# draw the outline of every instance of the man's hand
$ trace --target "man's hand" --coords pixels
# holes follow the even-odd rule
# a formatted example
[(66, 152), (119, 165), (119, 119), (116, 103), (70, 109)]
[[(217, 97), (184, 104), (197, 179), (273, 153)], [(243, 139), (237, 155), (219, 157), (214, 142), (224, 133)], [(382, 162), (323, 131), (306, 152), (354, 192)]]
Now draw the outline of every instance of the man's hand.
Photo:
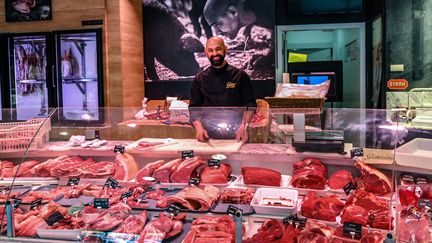
[(241, 124), (239, 129), (237, 130), (236, 135), (236, 140), (238, 141), (242, 141), (242, 144), (245, 144), (248, 140), (248, 136), (247, 127), (243, 124)]
[(201, 122), (199, 121), (194, 121), (193, 123), (195, 130), (196, 135), (196, 139), (201, 142), (204, 142), (209, 140), (209, 137), (206, 130), (203, 127)]

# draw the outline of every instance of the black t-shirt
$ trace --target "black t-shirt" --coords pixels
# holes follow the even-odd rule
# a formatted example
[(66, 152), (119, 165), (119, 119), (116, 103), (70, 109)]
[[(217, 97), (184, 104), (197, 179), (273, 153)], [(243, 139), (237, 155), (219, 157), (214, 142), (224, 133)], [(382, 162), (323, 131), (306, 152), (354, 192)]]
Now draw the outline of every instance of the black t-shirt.
[[(190, 109), (191, 120), (201, 120), (204, 127), (211, 138), (234, 138), (237, 130), (242, 120), (244, 111), (241, 107), (256, 107), (256, 102), (252, 86), (248, 75), (242, 70), (227, 64), (223, 67), (218, 69), (211, 66), (203, 71), (197, 74), (192, 84), (191, 92)], [(213, 109), (199, 108), (197, 107), (214, 107), (216, 106), (222, 107)]]
[(256, 107), (256, 102), (252, 86), (248, 75), (242, 70), (227, 64), (223, 68), (218, 69), (211, 66), (208, 68), (197, 74), (192, 84), (191, 93), (190, 107), (226, 106), (224, 107), (237, 106)]

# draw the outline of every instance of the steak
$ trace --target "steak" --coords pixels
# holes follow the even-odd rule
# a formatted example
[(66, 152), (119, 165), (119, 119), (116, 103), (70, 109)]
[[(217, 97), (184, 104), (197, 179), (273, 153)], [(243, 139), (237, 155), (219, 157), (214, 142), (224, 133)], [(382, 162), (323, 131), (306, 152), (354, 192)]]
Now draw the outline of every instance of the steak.
[(346, 205), (354, 205), (359, 206), (363, 208), (367, 211), (380, 210), (380, 211), (385, 210), (389, 210), (389, 206), (387, 202), (381, 199), (377, 198), (374, 194), (367, 192), (363, 190), (358, 190), (354, 192), (356, 193), (351, 194), (346, 203)]
[(262, 185), (280, 187), (281, 185), (281, 173), (278, 172), (273, 170), (259, 167), (242, 167), (242, 171), (243, 179), (245, 184)]
[(253, 198), (255, 193), (255, 189), (245, 188), (225, 188), (220, 197), (220, 202), (224, 203), (241, 204), (250, 204)]
[(371, 231), (373, 232), (369, 232), (364, 235), (363, 236), (360, 241), (360, 243), (381, 243), (385, 241), (386, 239), (386, 238), (382, 233), (375, 231)]
[[(183, 241), (183, 243), (192, 243), (203, 242), (207, 243), (212, 242), (225, 242), (230, 243), (234, 242), (235, 236), (235, 223), (230, 216), (226, 215), (220, 216), (206, 215), (198, 218), (192, 222), (192, 226), (190, 232), (186, 236)], [(244, 227), (241, 231), (244, 232)]]
[(50, 170), (50, 175), (53, 177), (80, 177), (82, 174), (82, 170), (83, 170), (87, 167), (92, 165), (96, 162), (91, 158), (84, 160), (82, 158), (78, 157), (67, 157), (62, 160), (61, 163), (57, 163), (52, 166)]
[(196, 170), (200, 166), (205, 164), (205, 161), (203, 160), (198, 156), (197, 156), (193, 158), (188, 158), (178, 165), (176, 169), (171, 173), (170, 177), (170, 181), (173, 183), (188, 183), (192, 175)]
[(222, 184), (227, 183), (231, 174), (231, 166), (227, 164), (221, 164), (220, 166), (216, 168), (214, 167), (210, 167), (206, 166), (200, 173), (200, 182), (202, 183), (217, 184)]
[(151, 242), (161, 242), (165, 239), (172, 237), (178, 234), (182, 231), (183, 223), (179, 220), (165, 214), (160, 214), (159, 217), (153, 220), (145, 226), (143, 231), (140, 233), (140, 237), (137, 241), (138, 243)]
[(176, 204), (181, 206), (190, 210), (203, 211), (207, 211), (213, 204), (217, 199), (220, 193), (219, 189), (213, 186), (205, 186), (202, 190), (200, 187), (192, 186), (191, 187), (187, 187), (175, 195), (171, 196), (164, 197), (158, 202), (157, 207), (164, 208), (168, 207), (171, 204)]
[(340, 170), (335, 172), (330, 176), (330, 177), (328, 181), (329, 187), (332, 189), (341, 189), (350, 182), (355, 183), (355, 181), (352, 175), (352, 173), (346, 170)]
[(166, 162), (163, 160), (157, 160), (157, 161), (150, 163), (149, 163), (146, 165), (140, 170), (137, 173), (135, 180), (138, 183), (143, 183), (147, 182), (142, 178), (147, 177), (152, 177), (154, 172), (164, 164)]
[(392, 184), (387, 176), (378, 170), (366, 164), (362, 161), (360, 159), (356, 161), (355, 165), (360, 171), (363, 177), (365, 182), (365, 186), (366, 190), (373, 193), (377, 195), (386, 195), (390, 193), (392, 189)]
[(258, 232), (251, 237), (241, 242), (248, 243), (263, 242), (261, 243), (279, 241), (282, 237), (284, 233), (284, 228), (282, 222), (279, 221), (274, 219), (267, 219), (261, 226), (258, 230)]
[(173, 171), (175, 171), (182, 161), (181, 159), (175, 159), (166, 163), (154, 171), (153, 177), (157, 180), (162, 183), (169, 183), (170, 181), (170, 175), (171, 175)]
[(140, 234), (143, 229), (146, 223), (147, 219), (147, 213), (148, 212), (144, 211), (141, 214), (137, 215), (129, 215), (122, 223), (115, 232), (119, 233), (134, 234)]
[(95, 230), (105, 231), (109, 231), (113, 229), (122, 223), (124, 219), (125, 219), (130, 215), (131, 209), (128, 205), (122, 203), (118, 203), (101, 213), (97, 218), (90, 222), (89, 223), (89, 228)]
[[(110, 176), (114, 177), (115, 171), (116, 173), (115, 164), (112, 162), (106, 161), (102, 161), (93, 164), (86, 167), (81, 170), (81, 177), (86, 178), (107, 178)], [(66, 177), (74, 177), (74, 176), (70, 174)]]
[(321, 190), (325, 189), (327, 174), (327, 170), (325, 166), (317, 159), (305, 159), (298, 162), (293, 165), (293, 170), (294, 168), (293, 175), (291, 181), (292, 185), (297, 188), (301, 188), (316, 189)]
[(369, 213), (364, 208), (354, 205), (348, 205), (344, 210), (341, 216), (341, 223), (348, 222), (360, 224), (364, 226), (366, 226), (368, 221), (368, 217)]
[(34, 167), (35, 165), (39, 164), (39, 162), (34, 160), (29, 160), (31, 161), (26, 161), (21, 163), (21, 165), (18, 165), (14, 166), (12, 174), (17, 176), (15, 177), (32, 177), (32, 174), (30, 173), (30, 169)]
[(304, 199), (301, 207), (301, 211), (302, 215), (311, 218), (335, 222), (337, 217), (342, 211), (344, 207), (344, 203), (335, 195), (330, 195), (332, 196), (318, 198), (315, 192), (309, 192)]

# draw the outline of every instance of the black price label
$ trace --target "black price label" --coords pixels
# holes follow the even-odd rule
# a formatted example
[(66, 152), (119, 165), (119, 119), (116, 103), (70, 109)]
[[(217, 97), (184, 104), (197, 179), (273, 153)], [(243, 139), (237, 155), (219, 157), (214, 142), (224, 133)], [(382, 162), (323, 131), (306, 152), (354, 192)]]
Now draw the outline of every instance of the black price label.
[(209, 159), (207, 163), (209, 167), (219, 167), (220, 165), (220, 160), (216, 159)]
[(122, 193), (121, 198), (122, 201), (124, 199), (132, 196), (132, 192), (130, 189), (129, 191)]
[(180, 211), (180, 207), (177, 206), (173, 204), (171, 204), (167, 209), (167, 213), (168, 213), (174, 216), (177, 216)]
[(125, 151), (125, 147), (121, 145), (115, 145), (114, 149), (114, 153), (124, 153)]
[(106, 182), (105, 181), (104, 187), (116, 189), (119, 184), (119, 182), (113, 178), (111, 177), (109, 177)]
[(343, 235), (345, 235), (345, 236), (357, 239), (361, 239), (362, 233), (362, 225), (360, 224), (353, 223), (349, 222), (345, 222), (343, 226)]
[(189, 185), (196, 186), (198, 186), (200, 182), (200, 179), (198, 178), (190, 178), (189, 181)]
[(298, 216), (297, 214), (293, 214), (295, 215), (288, 216), (283, 219), (283, 222), (285, 225), (290, 224), (294, 225), (297, 228), (304, 228), (306, 224), (307, 220), (307, 218), (298, 218)]
[(350, 150), (351, 158), (358, 157), (362, 157), (364, 155), (363, 150), (363, 148), (354, 148), (356, 149), (352, 149)]
[(32, 202), (31, 201), (30, 210), (33, 210), (37, 208), (37, 206), (41, 205), (42, 203), (42, 198), (40, 198), (36, 200)]
[(94, 200), (93, 204), (94, 208), (102, 208), (106, 209), (109, 208), (109, 199), (107, 198), (94, 198)]
[(100, 139), (100, 134), (99, 130), (95, 130), (95, 139)]
[(187, 158), (191, 158), (194, 157), (194, 151), (192, 150), (184, 150), (186, 151), (181, 151), (181, 155), (183, 159)]
[(430, 207), (428, 208), (432, 209), (432, 199), (419, 199), (418, 206), (421, 209), (425, 207)]
[(348, 195), (352, 192), (350, 191), (354, 191), (358, 188), (357, 187), (356, 183), (350, 182), (344, 186), (343, 189), (346, 195)]
[(232, 205), (229, 205), (227, 210), (227, 214), (234, 216), (239, 217), (242, 215), (243, 211), (243, 210)]
[(69, 178), (67, 184), (67, 186), (71, 186), (78, 185), (80, 181), (80, 178), (78, 177), (71, 177), (73, 178)]
[(50, 226), (51, 226), (60, 221), (65, 218), (64, 217), (59, 211), (58, 211), (56, 211), (53, 213), (45, 219), (45, 222)]
[(22, 202), (22, 199), (16, 199), (18, 198), (14, 199), (14, 203), (13, 206), (14, 208), (18, 208)]
[(10, 187), (8, 186), (0, 186), (0, 192), (6, 192), (10, 190)]

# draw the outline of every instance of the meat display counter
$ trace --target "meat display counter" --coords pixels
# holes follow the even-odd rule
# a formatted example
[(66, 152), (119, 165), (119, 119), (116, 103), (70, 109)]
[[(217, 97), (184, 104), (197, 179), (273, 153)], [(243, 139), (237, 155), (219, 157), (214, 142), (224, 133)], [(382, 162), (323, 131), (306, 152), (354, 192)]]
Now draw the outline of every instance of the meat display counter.
[[(105, 108), (106, 122), (101, 126), (64, 126), (56, 120), (58, 109), (43, 120), (49, 135), (43, 143), (33, 147), (30, 142), (25, 150), (1, 150), (1, 219), (2, 242), (66, 242), (71, 241), (94, 242), (261, 242), (265, 241), (286, 242), (384, 242), (418, 242), (418, 232), (412, 229), (405, 230), (403, 225), (415, 223), (424, 232), (429, 232), (430, 188), (429, 183), (432, 170), (420, 164), (401, 165), (398, 161), (398, 153), (410, 153), (416, 140), (406, 141), (405, 120), (395, 119), (400, 111), (380, 110), (335, 109), (320, 111), (313, 110), (267, 109), (269, 136), (266, 143), (243, 143), (232, 139), (211, 139), (205, 143), (191, 139), (155, 138), (139, 138), (139, 126), (125, 126), (121, 123), (133, 116), (140, 108)], [(316, 138), (323, 140), (335, 139), (343, 142), (343, 151), (316, 147)], [(231, 112), (237, 108), (208, 108), (203, 112), (227, 119), (222, 113), (227, 110)], [(220, 120), (215, 119), (212, 125), (214, 130), (231, 128), (229, 119), (222, 125)], [(291, 141), (301, 141), (312, 140), (312, 147), (307, 146), (298, 151)], [(430, 240), (428, 233), (420, 239)]]

